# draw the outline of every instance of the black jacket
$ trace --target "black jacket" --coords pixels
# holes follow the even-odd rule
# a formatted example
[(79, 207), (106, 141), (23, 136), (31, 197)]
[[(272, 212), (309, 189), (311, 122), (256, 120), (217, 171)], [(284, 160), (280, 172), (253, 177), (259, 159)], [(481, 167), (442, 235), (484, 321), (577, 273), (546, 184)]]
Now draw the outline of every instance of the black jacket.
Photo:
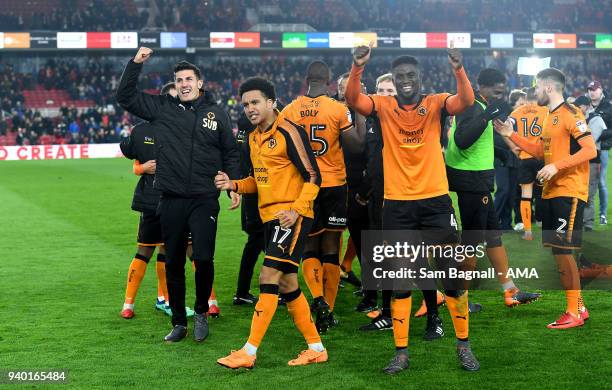
[(225, 111), (215, 103), (210, 93), (204, 92), (196, 101), (183, 103), (178, 98), (174, 98), (169, 95), (152, 95), (140, 92), (137, 88), (138, 77), (142, 68), (142, 64), (137, 64), (130, 60), (123, 73), (117, 91), (117, 102), (127, 111), (147, 121), (156, 121), (158, 154), (154, 187), (164, 194), (182, 197), (211, 197), (218, 198), (219, 193), (214, 184), (214, 177), (221, 169), (231, 177), (238, 177), (239, 153), (235, 142), (229, 117)]
[[(143, 122), (133, 128), (130, 136), (121, 141), (120, 146), (121, 150), (125, 157), (131, 160), (137, 160), (141, 163), (151, 160), (156, 160), (155, 130), (153, 124), (147, 122)], [(161, 192), (153, 188), (154, 175), (146, 174), (142, 174), (137, 184), (134, 193), (132, 204), (132, 209), (141, 212), (155, 212), (159, 202)]]
[(606, 124), (607, 128), (603, 133), (601, 139), (601, 150), (609, 150), (612, 146), (612, 104), (608, 98), (605, 95), (599, 105), (595, 108), (595, 112), (600, 115)]
[[(249, 134), (257, 128), (251, 124), (244, 111), (239, 118), (237, 123), (238, 131), (236, 138), (240, 152), (240, 173), (239, 178), (244, 178), (250, 175), (250, 160), (248, 144), (248, 140)], [(243, 231), (249, 233), (262, 230), (263, 226), (259, 212), (258, 203), (258, 198), (257, 194), (243, 194), (241, 206), (241, 226)]]
[[(365, 174), (367, 163), (366, 147), (358, 151), (352, 151), (348, 148), (343, 148), (343, 153), (345, 164), (347, 185), (349, 190), (354, 193), (359, 193), (363, 198), (367, 199), (370, 185), (366, 180)], [(356, 125), (356, 118), (354, 110), (349, 109), (352, 119), (352, 123)]]
[(370, 187), (370, 196), (381, 200), (384, 196), (384, 174), (382, 154), (383, 146), (383, 140), (379, 120), (377, 116), (373, 115), (367, 118), (366, 147), (367, 162), (366, 173), (366, 180)]

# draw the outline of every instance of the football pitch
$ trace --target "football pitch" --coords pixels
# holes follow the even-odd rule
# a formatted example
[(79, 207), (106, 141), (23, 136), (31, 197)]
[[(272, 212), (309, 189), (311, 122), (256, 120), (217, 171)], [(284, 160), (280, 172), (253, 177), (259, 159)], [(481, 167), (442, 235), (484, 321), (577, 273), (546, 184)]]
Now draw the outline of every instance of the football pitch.
[[(352, 389), (435, 388), (458, 389), (487, 388), (609, 388), (612, 369), (612, 291), (584, 291), (584, 296), (591, 318), (582, 328), (559, 331), (548, 330), (545, 325), (558, 317), (566, 307), (562, 291), (544, 291), (539, 302), (512, 309), (504, 307), (501, 291), (475, 291), (469, 296), (484, 306), (483, 312), (471, 316), (469, 337), (482, 369), (475, 373), (461, 371), (456, 356), (452, 324), (446, 308), (440, 308), (446, 334), (440, 341), (423, 341), (425, 318), (410, 321), (410, 369), (391, 378), (380, 371), (394, 354), (392, 331), (361, 332), (356, 329), (370, 320), (353, 309), (358, 302), (349, 284), (339, 292), (335, 313), (341, 324), (322, 336), (330, 358), (329, 363), (291, 368), (286, 363), (307, 346), (293, 325), (285, 307), (280, 306), (260, 348), (255, 370), (231, 371), (216, 364), (216, 359), (243, 345), (249, 333), (252, 308), (232, 305), (245, 233), (240, 230), (240, 211), (227, 211), (229, 204), (224, 194), (217, 236), (215, 288), (221, 308), (221, 318), (210, 320), (211, 335), (205, 342), (196, 344), (191, 337), (171, 346), (161, 341), (171, 328), (169, 317), (154, 309), (156, 278), (153, 258), (137, 296), (134, 319), (126, 320), (118, 316), (123, 303), (127, 269), (134, 254), (138, 215), (129, 208), (136, 179), (130, 161), (123, 159), (0, 162), (0, 236), (2, 296), (0, 328), (0, 370), (68, 370), (68, 386), (82, 388), (108, 388), (129, 387), (147, 388)], [(521, 241), (516, 233), (503, 235), (513, 266), (528, 266), (534, 252), (543, 251), (538, 237), (531, 242)], [(187, 303), (192, 307), (194, 294), (192, 270), (187, 266)], [(595, 232), (609, 249), (612, 228), (597, 227)], [(257, 278), (253, 278), (251, 293), (258, 295)], [(415, 293), (413, 313), (420, 304), (420, 293)], [(547, 253), (538, 257), (554, 263), (554, 259)]]

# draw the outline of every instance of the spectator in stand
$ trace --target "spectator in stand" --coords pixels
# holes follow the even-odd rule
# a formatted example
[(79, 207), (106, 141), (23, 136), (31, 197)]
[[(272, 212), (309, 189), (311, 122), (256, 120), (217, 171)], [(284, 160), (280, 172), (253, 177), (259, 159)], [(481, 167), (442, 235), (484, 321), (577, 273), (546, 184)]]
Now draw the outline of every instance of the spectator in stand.
[[(113, 94), (117, 84), (118, 65), (123, 62), (117, 57), (81, 57), (67, 57), (45, 61), (39, 69), (36, 64), (41, 58), (33, 57), (24, 57), (13, 63), (0, 63), (0, 109), (4, 112), (3, 116), (8, 132), (23, 126), (28, 130), (33, 129), (38, 135), (53, 134), (56, 126), (64, 125), (68, 132), (66, 142), (88, 143), (93, 139), (98, 128), (115, 129), (115, 134), (120, 134), (125, 125), (130, 126), (139, 121), (117, 106)], [(268, 55), (260, 56), (242, 56), (227, 58), (196, 56), (193, 62), (205, 65), (201, 67), (207, 76), (207, 87), (229, 114), (234, 124), (242, 109), (238, 97), (238, 86), (248, 77), (258, 75), (273, 81), (277, 86), (277, 96), (281, 102), (289, 102), (296, 96), (304, 93), (304, 86), (300, 76), (312, 58), (302, 56)], [(553, 57), (552, 65), (565, 71), (568, 75), (567, 91), (572, 95), (584, 94), (584, 86), (594, 77), (605, 85), (612, 84), (612, 57), (603, 53), (586, 51), (577, 55), (571, 52), (566, 55)], [(80, 96), (80, 89), (84, 98), (92, 100), (90, 108), (75, 108), (75, 101), (60, 102), (59, 114), (53, 118), (42, 117), (41, 112), (25, 106), (24, 91), (46, 87), (54, 89), (64, 89), (71, 95)], [(482, 52), (465, 52), (464, 63), (470, 74), (476, 74), (486, 66), (504, 70), (511, 89), (526, 85), (531, 81), (514, 75), (518, 58), (516, 52), (496, 52), (495, 56), (483, 56)], [(426, 52), (421, 58), (422, 65), (432, 77), (423, 79), (423, 94), (454, 89), (452, 77), (445, 69), (440, 68), (440, 63), (445, 63), (438, 52)], [(183, 58), (171, 55), (162, 57), (158, 68), (152, 67), (151, 72), (143, 75), (138, 85), (142, 88), (156, 94), (159, 86), (173, 75), (158, 72)], [(373, 76), (388, 72), (389, 56), (383, 56), (372, 59), (371, 70), (364, 75), (364, 81), (371, 89), (375, 85)], [(350, 66), (344, 55), (330, 54), (322, 58), (336, 74)], [(336, 87), (332, 84), (330, 94)], [(95, 132), (90, 135), (90, 126)], [(77, 134), (76, 139), (71, 134)]]
[[(48, 10), (34, 10), (28, 15), (4, 6), (0, 11), (0, 25), (7, 31), (53, 30), (64, 31), (130, 31), (141, 30), (146, 27), (155, 27), (168, 31), (247, 31), (257, 23), (305, 23), (320, 31), (359, 31), (381, 29), (399, 31), (479, 31), (502, 32), (550, 30), (567, 31), (584, 31), (588, 25), (588, 32), (608, 32), (611, 23), (612, 6), (610, 1), (586, 1), (562, 2), (551, 0), (507, 0), (466, 2), (462, 0), (445, 0), (443, 8), (438, 1), (416, 0), (407, 1), (389, 0), (340, 0), (313, 2), (292, 2), (284, 0), (209, 0), (204, 2), (197, 0), (159, 0), (147, 1), (141, 6), (148, 7), (139, 12), (133, 0), (91, 0), (87, 1), (61, 0), (59, 6)], [(419, 10), (418, 18), (414, 12), (415, 8)], [(405, 15), (401, 19), (395, 15)]]

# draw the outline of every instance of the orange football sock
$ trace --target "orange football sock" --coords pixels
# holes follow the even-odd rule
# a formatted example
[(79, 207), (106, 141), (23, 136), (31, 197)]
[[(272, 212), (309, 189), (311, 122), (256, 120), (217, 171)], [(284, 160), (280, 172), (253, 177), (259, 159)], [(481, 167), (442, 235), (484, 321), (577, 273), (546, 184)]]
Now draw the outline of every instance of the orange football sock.
[(300, 291), (300, 295), (295, 299), (287, 303), (287, 309), (292, 318), (295, 325), (304, 337), (308, 344), (320, 343), (321, 339), (318, 333), (315, 325), (312, 319), (309, 305), (306, 298)]
[(343, 258), (342, 265), (342, 269), (346, 272), (350, 272), (352, 269), (352, 263), (356, 256), (356, 252), (354, 244), (352, 237), (349, 237), (347, 244), (347, 247)]
[(446, 294), (446, 300), (449, 312), (451, 316), (453, 324), (455, 330), (456, 338), (461, 339), (467, 339), (469, 335), (469, 321), (468, 298), (468, 293), (466, 290), (465, 293), (459, 297), (452, 297)]
[(524, 230), (529, 232), (532, 230), (531, 217), (532, 210), (531, 207), (531, 198), (521, 198), (520, 205), (520, 210), (522, 221), (524, 226)]
[(258, 348), (270, 324), (278, 305), (278, 294), (266, 293), (260, 293), (259, 299), (255, 307), (252, 319), (250, 334), (247, 342)]
[[(339, 284), (340, 278), (340, 269), (339, 265), (335, 264), (327, 263), (323, 263), (323, 275), (324, 285), (323, 283), (324, 290), (324, 294), (325, 301), (330, 305), (330, 311), (333, 311), (338, 291)], [(338, 255), (331, 255), (334, 256)]]
[(211, 292), (210, 296), (208, 300), (210, 301), (215, 300), (217, 299), (216, 294), (214, 288), (214, 286), (211, 291)]
[(303, 277), (310, 291), (313, 298), (315, 298), (323, 296), (323, 268), (321, 263), (319, 259), (315, 258), (308, 258), (304, 260), (302, 265)]
[(409, 332), (409, 325), (412, 301), (412, 296), (405, 298), (396, 298), (391, 301), (391, 309), (393, 324), (393, 332), (396, 348), (408, 348)]
[(157, 282), (158, 288), (158, 297), (163, 296), (166, 302), (169, 303), (169, 297), (167, 288), (166, 275), (165, 266), (165, 262), (156, 261), (156, 271), (158, 283)]
[(561, 281), (563, 287), (566, 291), (567, 307), (566, 311), (578, 316), (579, 312), (579, 299), (581, 295), (580, 278), (576, 262), (572, 254), (556, 254), (555, 259), (557, 263)]
[(146, 271), (147, 263), (145, 260), (144, 256), (136, 255), (132, 261), (129, 268), (128, 273), (127, 284), (125, 296), (125, 304), (133, 304), (135, 300), (139, 287), (144, 276)]
[(581, 306), (580, 304), (581, 298), (581, 290), (565, 290), (566, 295), (567, 305), (566, 311), (571, 313), (577, 317), (579, 317), (580, 310)]

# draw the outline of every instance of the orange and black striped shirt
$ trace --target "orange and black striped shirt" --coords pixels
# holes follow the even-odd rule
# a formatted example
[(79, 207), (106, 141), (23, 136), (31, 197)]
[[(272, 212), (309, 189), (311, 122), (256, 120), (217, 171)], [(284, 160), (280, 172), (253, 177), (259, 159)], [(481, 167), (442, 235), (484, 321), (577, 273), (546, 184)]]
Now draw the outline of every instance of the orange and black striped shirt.
[(261, 219), (265, 223), (275, 219), (278, 212), (292, 209), (302, 216), (310, 218), (314, 218), (313, 203), (318, 193), (321, 182), (321, 175), (305, 132), (294, 124), (278, 116), (274, 122), (264, 133), (257, 129), (249, 134), (248, 141), (248, 154), (250, 158), (250, 176), (244, 179), (234, 181), (234, 189), (240, 193), (258, 193), (258, 203)]

